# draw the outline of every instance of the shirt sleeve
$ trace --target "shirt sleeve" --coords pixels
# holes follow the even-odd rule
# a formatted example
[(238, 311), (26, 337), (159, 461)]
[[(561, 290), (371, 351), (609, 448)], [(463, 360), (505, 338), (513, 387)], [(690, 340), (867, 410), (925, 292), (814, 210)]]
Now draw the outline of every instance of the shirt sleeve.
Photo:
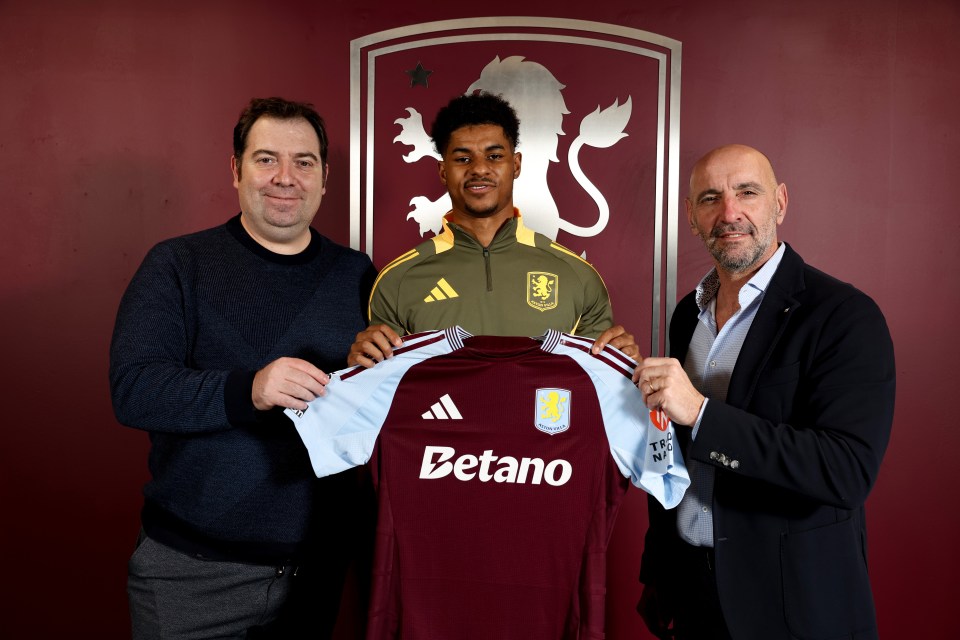
[(584, 264), (587, 272), (583, 288), (583, 309), (575, 334), (595, 339), (604, 331), (613, 326), (613, 314), (608, 292), (602, 279), (592, 266)]
[(394, 278), (388, 273), (382, 275), (375, 284), (370, 296), (368, 308), (368, 315), (369, 325), (386, 324), (401, 336), (408, 333), (402, 324), (399, 314), (399, 303), (395, 286), (392, 285)]
[(196, 433), (226, 430), (232, 427), (226, 412), (225, 389), (233, 371), (227, 370), (200, 370), (189, 366), (188, 310), (186, 301), (190, 299), (189, 285), (175, 251), (169, 244), (161, 243), (149, 252), (128, 286), (119, 306), (110, 348), (110, 373), (111, 397), (117, 419), (124, 425), (150, 431), (174, 433)]
[(690, 483), (689, 475), (676, 442), (674, 427), (666, 417), (648, 410), (642, 400), (642, 395), (631, 380), (632, 367), (630, 358), (609, 346), (598, 356), (592, 356), (589, 351), (564, 346), (561, 342), (554, 352), (568, 355), (578, 362), (591, 379), (597, 392), (611, 453), (621, 473), (635, 485), (650, 494), (667, 509), (675, 507), (680, 501)]
[(283, 412), (292, 420), (308, 452), (315, 474), (320, 478), (369, 462), (380, 430), (388, 415), (400, 380), (412, 366), (430, 357), (447, 353), (460, 346), (463, 335), (459, 326), (443, 331), (434, 331), (414, 335), (405, 340), (404, 345), (394, 350), (394, 356), (380, 362), (368, 369), (359, 366), (334, 372), (326, 388), (326, 393), (310, 402), (304, 411), (287, 409)]

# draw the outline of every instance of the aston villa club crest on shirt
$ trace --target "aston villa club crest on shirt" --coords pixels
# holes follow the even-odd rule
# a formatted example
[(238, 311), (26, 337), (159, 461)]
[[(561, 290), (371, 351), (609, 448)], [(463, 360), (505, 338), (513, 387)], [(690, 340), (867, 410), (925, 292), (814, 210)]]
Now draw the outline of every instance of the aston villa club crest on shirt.
[(532, 307), (541, 311), (545, 311), (556, 308), (558, 304), (558, 289), (559, 281), (558, 277), (554, 274), (546, 272), (527, 272), (527, 304)]
[(570, 390), (555, 388), (539, 388), (536, 392), (536, 408), (534, 422), (536, 428), (550, 435), (561, 433), (570, 428), (570, 416), (571, 394)]

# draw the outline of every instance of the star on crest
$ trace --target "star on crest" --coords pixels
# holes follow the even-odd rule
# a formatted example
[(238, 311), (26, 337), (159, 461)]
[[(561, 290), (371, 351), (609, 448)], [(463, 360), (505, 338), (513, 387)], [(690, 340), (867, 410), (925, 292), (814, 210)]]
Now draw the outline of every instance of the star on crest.
[(431, 70), (426, 70), (419, 61), (415, 69), (407, 70), (405, 72), (411, 79), (410, 86), (413, 87), (420, 85), (428, 88), (428, 77), (434, 72)]

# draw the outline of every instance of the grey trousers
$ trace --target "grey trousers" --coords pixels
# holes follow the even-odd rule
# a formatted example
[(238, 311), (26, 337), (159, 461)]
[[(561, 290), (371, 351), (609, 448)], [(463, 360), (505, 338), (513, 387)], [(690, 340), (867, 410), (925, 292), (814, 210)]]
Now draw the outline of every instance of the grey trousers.
[(133, 640), (176, 640), (240, 639), (257, 637), (255, 629), (274, 621), (290, 595), (296, 567), (279, 567), (201, 560), (166, 546), (142, 534), (139, 543), (129, 562), (128, 591)]

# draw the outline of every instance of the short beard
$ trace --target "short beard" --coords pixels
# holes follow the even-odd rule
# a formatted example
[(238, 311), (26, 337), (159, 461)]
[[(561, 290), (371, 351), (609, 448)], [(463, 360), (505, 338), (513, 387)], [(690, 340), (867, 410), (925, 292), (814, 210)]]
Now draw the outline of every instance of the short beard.
[(754, 247), (752, 252), (738, 255), (726, 252), (719, 248), (716, 243), (711, 241), (728, 232), (747, 233), (757, 239), (757, 228), (751, 224), (745, 229), (739, 228), (732, 225), (718, 226), (711, 230), (709, 234), (699, 233), (704, 243), (720, 268), (730, 273), (739, 273), (747, 271), (754, 267), (767, 249), (770, 244), (757, 243)]
[(724, 270), (731, 273), (740, 273), (750, 270), (759, 260), (768, 247), (757, 244), (751, 254), (737, 256), (728, 254), (713, 246), (710, 247), (710, 251), (719, 266)]

